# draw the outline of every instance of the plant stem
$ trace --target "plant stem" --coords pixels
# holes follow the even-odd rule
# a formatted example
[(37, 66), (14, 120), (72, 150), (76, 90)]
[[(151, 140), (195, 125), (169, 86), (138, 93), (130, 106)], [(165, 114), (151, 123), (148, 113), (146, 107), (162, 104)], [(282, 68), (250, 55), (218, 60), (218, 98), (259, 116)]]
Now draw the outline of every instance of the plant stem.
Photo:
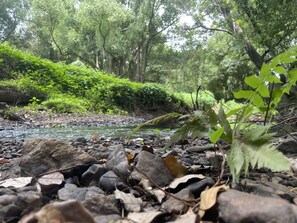
[(264, 123), (264, 127), (267, 123), (268, 115), (271, 103), (272, 96), (272, 92), (274, 88), (274, 81), (271, 86), (270, 91), (268, 102), (267, 108), (265, 114)]

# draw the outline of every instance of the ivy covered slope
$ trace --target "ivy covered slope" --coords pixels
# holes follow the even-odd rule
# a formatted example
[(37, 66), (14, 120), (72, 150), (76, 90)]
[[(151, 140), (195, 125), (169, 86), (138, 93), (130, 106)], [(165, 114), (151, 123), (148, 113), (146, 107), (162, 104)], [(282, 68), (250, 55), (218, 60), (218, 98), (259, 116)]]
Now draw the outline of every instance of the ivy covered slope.
[(5, 44), (0, 44), (0, 100), (14, 105), (25, 105), (29, 104), (32, 108), (41, 108), (50, 109), (56, 112), (71, 113), (93, 112), (102, 113), (118, 113), (127, 112), (131, 113), (141, 111), (150, 112), (154, 111), (163, 112), (174, 111), (182, 109), (186, 106), (182, 100), (177, 98), (162, 86), (157, 84), (148, 83), (144, 84), (132, 82), (126, 79), (119, 79), (112, 75), (108, 75), (83, 66), (68, 65), (61, 63), (54, 63), (48, 60), (41, 59), (36, 57), (16, 50)]

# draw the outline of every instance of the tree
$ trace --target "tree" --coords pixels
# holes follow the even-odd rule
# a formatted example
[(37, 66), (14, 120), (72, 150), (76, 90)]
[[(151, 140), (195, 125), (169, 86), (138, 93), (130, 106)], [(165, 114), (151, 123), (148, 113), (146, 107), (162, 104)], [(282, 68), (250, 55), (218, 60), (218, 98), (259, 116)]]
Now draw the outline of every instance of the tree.
[(21, 29), (20, 25), (22, 21), (25, 17), (26, 15), (25, 11), (26, 7), (26, 3), (25, 1), (17, 0), (1, 0), (0, 3), (0, 42), (3, 42), (9, 40), (14, 35), (17, 28)]
[[(195, 28), (211, 31), (222, 31), (232, 36), (236, 39), (240, 41), (250, 59), (257, 68), (260, 69), (264, 61), (269, 60), (278, 53), (287, 49), (292, 45), (297, 34), (296, 29), (297, 23), (296, 19), (297, 13), (297, 5), (295, 1), (259, 0), (252, 1), (244, 0), (237, 1), (233, 0), (214, 0), (210, 1), (200, 1), (199, 7), (203, 10), (196, 14), (196, 24)], [(211, 26), (206, 25), (207, 17), (213, 21)]]

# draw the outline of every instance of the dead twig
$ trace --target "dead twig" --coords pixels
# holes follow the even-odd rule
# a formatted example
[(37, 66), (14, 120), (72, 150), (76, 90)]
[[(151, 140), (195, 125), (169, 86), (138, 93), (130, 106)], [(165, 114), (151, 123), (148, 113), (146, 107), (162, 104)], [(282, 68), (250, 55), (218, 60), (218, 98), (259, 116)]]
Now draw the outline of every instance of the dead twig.
[(195, 204), (196, 204), (198, 200), (196, 199), (184, 199), (180, 198), (165, 190), (156, 183), (145, 173), (135, 166), (133, 168), (148, 179), (154, 186), (163, 192), (167, 195), (175, 199), (183, 202), (187, 205), (191, 207), (195, 206)]
[(226, 162), (225, 153), (223, 149), (220, 145), (216, 144), (214, 146), (219, 149), (222, 154), (223, 160), (221, 164), (221, 171), (216, 182), (213, 186), (214, 187), (220, 185), (220, 183), (224, 174), (225, 164)]

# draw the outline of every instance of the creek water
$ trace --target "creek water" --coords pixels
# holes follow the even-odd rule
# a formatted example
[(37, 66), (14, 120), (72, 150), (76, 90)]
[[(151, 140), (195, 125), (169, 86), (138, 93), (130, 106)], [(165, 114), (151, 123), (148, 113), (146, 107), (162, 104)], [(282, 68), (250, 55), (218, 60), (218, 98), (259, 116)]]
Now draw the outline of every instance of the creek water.
[[(32, 127), (28, 128), (22, 126), (18, 127), (4, 129), (1, 129), (0, 134), (0, 140), (4, 140), (6, 139), (11, 140), (15, 140), (35, 138), (55, 138), (63, 140), (67, 140), (74, 139), (80, 137), (86, 137), (84, 138), (89, 139), (94, 135), (98, 136), (102, 138), (117, 137), (128, 137), (131, 133), (135, 126), (90, 126), (64, 126), (52, 127), (36, 128)], [(131, 137), (135, 138), (139, 137), (144, 138), (152, 135), (160, 137), (168, 136), (172, 134), (174, 130), (168, 129), (162, 129), (154, 127), (146, 127), (141, 129)]]

